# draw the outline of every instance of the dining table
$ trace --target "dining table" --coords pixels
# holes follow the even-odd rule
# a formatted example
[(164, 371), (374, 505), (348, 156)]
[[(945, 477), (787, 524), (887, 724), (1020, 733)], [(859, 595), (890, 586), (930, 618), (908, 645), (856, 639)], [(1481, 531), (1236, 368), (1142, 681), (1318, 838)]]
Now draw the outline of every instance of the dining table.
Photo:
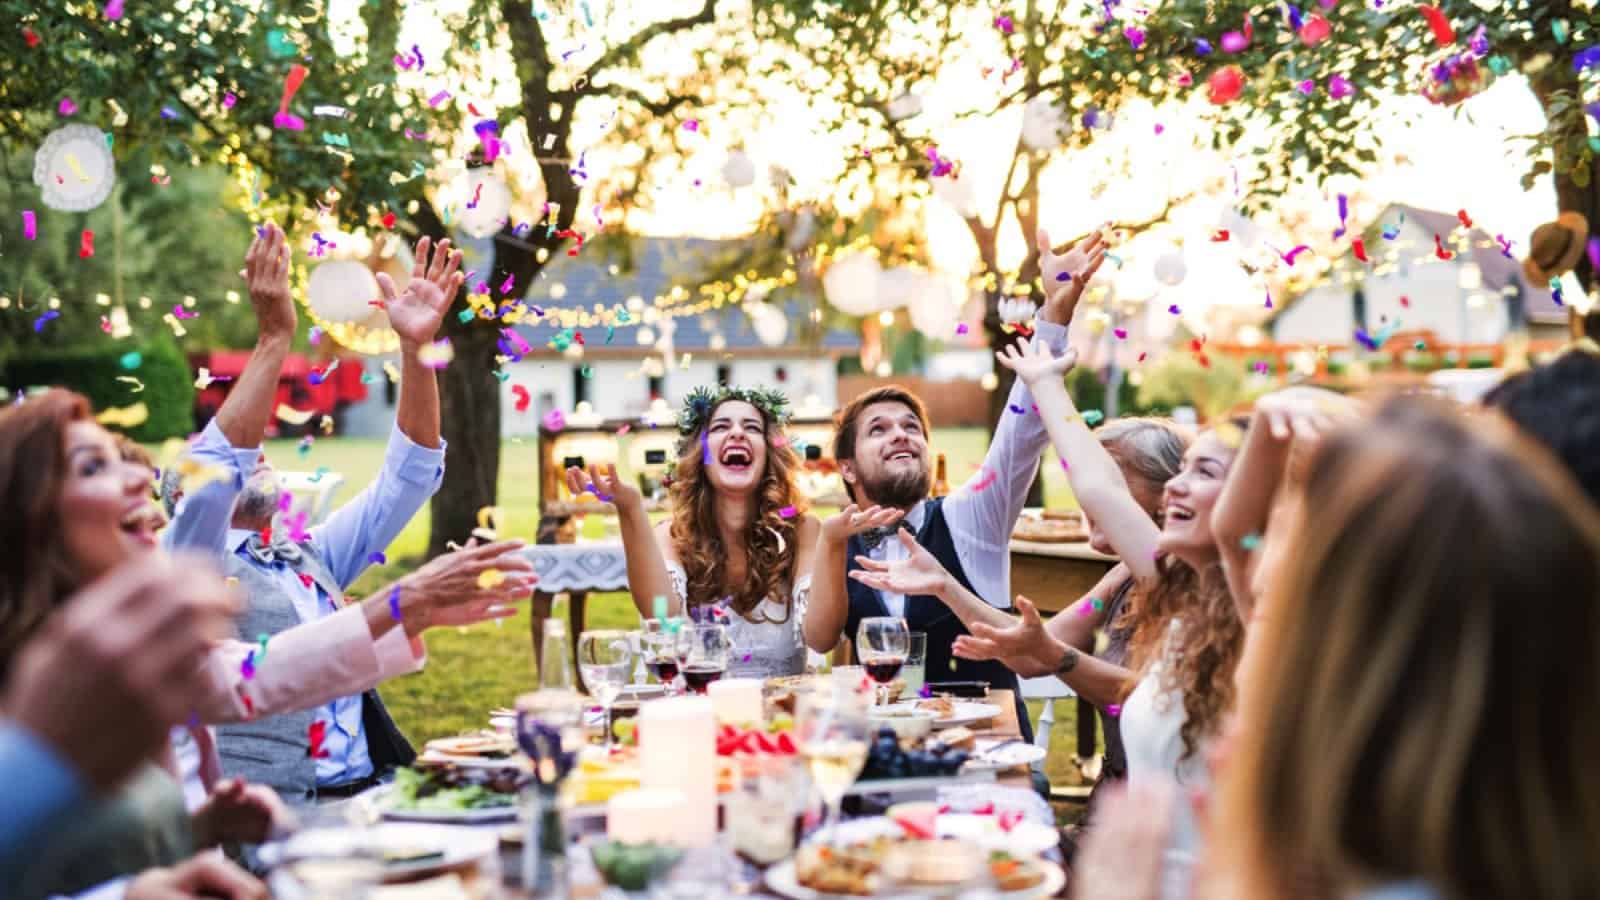
[[(407, 900), (424, 897), (523, 900), (551, 895), (532, 893), (521, 884), (523, 846), (521, 839), (525, 825), (501, 823), (453, 826), (468, 834), (491, 830), (499, 840), (499, 853), (470, 866), (408, 884), (389, 884), (372, 894), (373, 900)], [(934, 799), (957, 812), (980, 808), (983, 804), (1019, 810), (1027, 819), (1054, 826), (1054, 816), (1048, 804), (1034, 791), (1028, 766), (1019, 766), (1009, 770), (950, 778), (948, 787), (931, 786), (921, 795), (896, 799)], [(576, 898), (621, 897), (621, 893), (609, 892), (585, 854), (571, 838), (604, 832), (603, 816), (597, 828), (591, 815), (586, 822), (568, 820), (567, 889), (562, 896)], [(730, 878), (726, 896), (781, 898), (785, 895), (771, 892), (763, 880), (752, 886), (749, 876), (756, 872), (720, 844), (691, 851), (669, 879), (669, 885), (679, 870), (719, 866), (721, 871), (742, 872), (747, 877)], [(1010, 690), (992, 690), (986, 700), (1001, 710), (985, 727), (972, 729), (978, 737), (1008, 740), (1022, 738), (1013, 696)], [(851, 789), (857, 794), (872, 794), (878, 783), (868, 782)], [(709, 900), (703, 889), (696, 897)], [(643, 893), (625, 896), (654, 896)]]

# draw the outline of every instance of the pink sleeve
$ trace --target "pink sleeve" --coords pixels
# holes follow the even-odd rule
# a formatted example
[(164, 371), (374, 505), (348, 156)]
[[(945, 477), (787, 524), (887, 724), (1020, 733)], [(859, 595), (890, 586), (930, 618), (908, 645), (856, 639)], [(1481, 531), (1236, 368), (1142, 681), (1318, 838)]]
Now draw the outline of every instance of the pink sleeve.
[[(215, 724), (241, 721), (315, 707), (337, 698), (360, 693), (377, 685), (387, 674), (359, 604), (314, 622), (300, 625), (271, 637), (264, 655), (259, 645), (232, 640), (216, 644), (203, 666), (206, 691), (197, 714), (202, 721)], [(402, 628), (391, 632), (399, 635), (409, 651)], [(413, 671), (421, 661), (412, 662)]]
[(407, 639), (404, 628), (395, 626), (374, 644), (379, 666), (380, 681), (420, 671), (426, 663), (426, 649), (421, 637)]

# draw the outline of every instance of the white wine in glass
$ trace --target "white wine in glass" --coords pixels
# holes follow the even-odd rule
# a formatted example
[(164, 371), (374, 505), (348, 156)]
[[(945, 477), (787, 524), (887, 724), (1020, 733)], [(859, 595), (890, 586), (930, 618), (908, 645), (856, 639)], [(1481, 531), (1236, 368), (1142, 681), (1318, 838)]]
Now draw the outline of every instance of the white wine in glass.
[(826, 805), (828, 822), (837, 822), (842, 798), (863, 768), (867, 756), (870, 729), (864, 697), (852, 691), (845, 690), (809, 694), (801, 697), (796, 712), (796, 730), (799, 753), (805, 761), (813, 782)]

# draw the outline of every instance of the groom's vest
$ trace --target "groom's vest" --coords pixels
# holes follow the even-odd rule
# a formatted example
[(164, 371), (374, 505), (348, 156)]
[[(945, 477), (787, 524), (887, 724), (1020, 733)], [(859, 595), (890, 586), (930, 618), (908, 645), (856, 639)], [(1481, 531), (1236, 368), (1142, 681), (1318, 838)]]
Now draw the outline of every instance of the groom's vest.
[[(1014, 691), (1019, 723), (1024, 739), (1032, 741), (1032, 729), (1020, 694), (1017, 675), (997, 661), (974, 661), (954, 657), (952, 647), (956, 638), (970, 633), (958, 616), (938, 598), (927, 595), (908, 595), (905, 599), (904, 616), (910, 631), (927, 633), (925, 681), (932, 685), (949, 681), (984, 681), (994, 688)], [(924, 504), (924, 523), (915, 535), (917, 542), (931, 553), (965, 588), (977, 594), (963, 568), (942, 508), (943, 498), (934, 498)], [(847, 577), (849, 609), (844, 636), (854, 642), (861, 618), (890, 615), (877, 590)], [(855, 557), (868, 554), (860, 536), (852, 536), (847, 548), (847, 572), (859, 567)]]
[[(315, 718), (315, 709), (306, 709), (216, 728), (218, 749), (225, 775), (271, 786), (290, 803), (297, 803), (313, 791), (316, 784), (316, 761), (309, 756), (309, 729)], [(231, 553), (225, 560), (225, 574), (238, 579), (246, 597), (246, 609), (237, 621), (241, 641), (255, 642), (261, 634), (273, 635), (302, 624), (291, 598), (283, 592), (267, 571)], [(412, 763), (416, 754), (385, 709), (375, 689), (362, 694), (363, 734), (375, 774)], [(301, 544), (301, 560), (287, 565), (296, 573), (310, 576), (335, 602), (344, 595), (337, 582), (307, 544)]]

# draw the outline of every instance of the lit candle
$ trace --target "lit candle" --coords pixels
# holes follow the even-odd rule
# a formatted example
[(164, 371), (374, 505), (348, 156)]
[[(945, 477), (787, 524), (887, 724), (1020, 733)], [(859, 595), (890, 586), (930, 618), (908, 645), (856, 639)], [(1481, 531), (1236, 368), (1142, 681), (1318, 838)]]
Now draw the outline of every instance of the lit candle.
[(692, 847), (705, 846), (714, 842), (717, 828), (716, 720), (712, 701), (703, 697), (675, 697), (643, 704), (638, 715), (640, 786), (646, 789), (679, 789), (687, 799), (674, 827), (675, 843)]
[(763, 717), (763, 683), (761, 679), (735, 678), (712, 682), (708, 688), (708, 695), (718, 721), (728, 724), (745, 725), (759, 724)]
[(688, 811), (688, 800), (683, 791), (676, 789), (661, 788), (627, 791), (612, 796), (607, 803), (607, 835), (611, 840), (631, 844), (657, 843), (670, 844), (682, 844), (679, 825)]

